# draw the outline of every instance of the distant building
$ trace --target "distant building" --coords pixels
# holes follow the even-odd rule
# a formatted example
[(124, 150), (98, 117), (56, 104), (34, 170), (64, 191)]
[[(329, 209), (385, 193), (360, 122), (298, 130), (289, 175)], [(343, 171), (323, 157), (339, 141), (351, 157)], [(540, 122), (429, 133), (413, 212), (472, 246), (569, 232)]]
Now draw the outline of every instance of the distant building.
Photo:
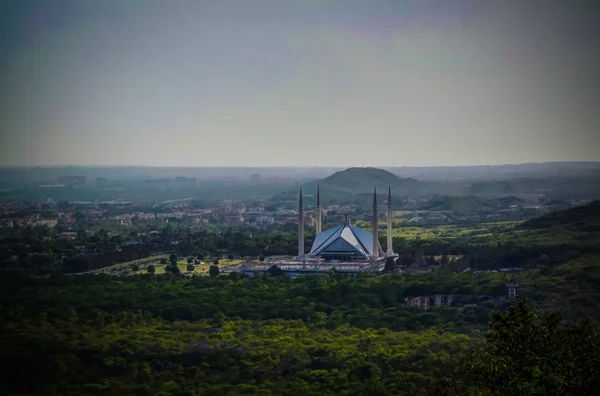
[[(392, 251), (392, 234), (391, 230), (393, 215), (391, 203), (391, 187), (388, 191), (387, 251), (383, 251), (378, 238), (378, 223), (377, 196), (375, 190), (373, 197), (373, 212), (371, 224), (374, 232), (369, 232), (351, 224), (347, 214), (343, 224), (322, 231), (322, 208), (318, 186), (315, 212), (316, 216), (308, 215), (304, 210), (302, 189), (300, 187), (297, 216), (298, 232), (298, 255), (291, 259), (276, 260), (272, 257), (268, 260), (267, 265), (262, 264), (254, 265), (244, 265), (239, 271), (244, 272), (250, 276), (254, 276), (258, 272), (264, 272), (268, 270), (270, 263), (275, 263), (285, 272), (304, 274), (315, 274), (327, 272), (332, 270), (341, 273), (356, 274), (363, 271), (372, 272), (381, 272), (385, 267), (385, 262), (390, 259), (395, 260), (398, 256)], [(308, 219), (315, 228), (316, 234), (310, 251), (306, 254), (304, 244), (305, 240), (304, 229)], [(281, 223), (293, 222), (293, 219), (283, 219)]]
[(229, 215), (231, 216), (227, 216), (227, 219), (228, 225), (238, 225), (244, 222), (245, 220), (245, 218), (243, 216), (239, 215)]
[(415, 297), (408, 297), (407, 301), (409, 306), (428, 307), (430, 304), (430, 297), (426, 296), (419, 296)]
[(454, 301), (454, 296), (452, 295), (435, 295), (434, 298), (434, 305), (437, 306), (452, 305), (453, 299)]
[(266, 225), (273, 224), (274, 222), (274, 217), (272, 216), (260, 215), (262, 216), (258, 216), (252, 221), (255, 223), (259, 225)]
[[(320, 193), (317, 189), (316, 226), (318, 231), (311, 249), (308, 255), (309, 258), (321, 258), (326, 260), (355, 261), (363, 261), (367, 262), (380, 260), (386, 257), (396, 257), (391, 248), (391, 223), (393, 216), (391, 205), (391, 188), (388, 193), (388, 228), (387, 253), (383, 251), (379, 243), (376, 232), (372, 233), (351, 225), (349, 218), (345, 216), (344, 224), (321, 232), (321, 215)], [(378, 218), (376, 192), (374, 192), (373, 203), (372, 226), (376, 231)], [(304, 219), (303, 226), (306, 221), (306, 216), (303, 212), (302, 198), (299, 200), (299, 219)], [(304, 257), (302, 237), (299, 257)], [(303, 227), (299, 227), (299, 235), (303, 235)], [(311, 216), (311, 223), (315, 224), (315, 218)], [(344, 209), (352, 209), (350, 206)]]
[(119, 226), (128, 226), (132, 225), (132, 222), (130, 217), (126, 215), (122, 215), (124, 216), (120, 216), (110, 217), (107, 221), (108, 225)]
[(518, 286), (518, 282), (516, 280), (512, 279), (505, 282), (508, 289), (508, 299), (511, 301), (515, 300), (517, 295), (516, 290)]

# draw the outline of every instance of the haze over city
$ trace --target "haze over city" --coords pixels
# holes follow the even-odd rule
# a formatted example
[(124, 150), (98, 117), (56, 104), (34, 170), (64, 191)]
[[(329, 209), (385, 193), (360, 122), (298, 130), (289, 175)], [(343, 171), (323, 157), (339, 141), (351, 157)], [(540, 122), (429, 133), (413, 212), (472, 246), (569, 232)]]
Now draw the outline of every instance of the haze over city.
[(145, 1), (133, 2), (59, 1), (41, 2), (24, 0), (3, 6), (0, 87), (1, 165), (316, 166), (384, 166), (490, 164), (554, 161), (600, 161), (598, 73), (598, 13), (593, 13), (594, 3), (546, 1), (543, 7), (534, 2), (418, 1)]

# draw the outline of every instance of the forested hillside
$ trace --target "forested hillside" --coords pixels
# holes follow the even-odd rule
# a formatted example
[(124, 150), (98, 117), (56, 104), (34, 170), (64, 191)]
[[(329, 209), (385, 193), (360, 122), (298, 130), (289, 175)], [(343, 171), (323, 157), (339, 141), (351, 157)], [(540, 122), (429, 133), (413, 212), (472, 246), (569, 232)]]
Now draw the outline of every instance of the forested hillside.
[[(597, 321), (600, 315), (600, 232), (597, 227), (598, 202), (576, 209), (552, 214), (516, 227), (509, 226), (457, 236), (440, 235), (424, 240), (394, 240), (402, 260), (414, 261), (417, 250), (431, 261), (430, 272), (349, 276), (332, 273), (295, 278), (271, 275), (250, 279), (237, 273), (187, 277), (172, 273), (123, 276), (95, 275), (37, 275), (38, 268), (23, 266), (0, 272), (0, 394), (7, 395), (241, 395), (340, 395), (593, 394), (600, 384), (600, 358)], [(269, 245), (293, 249), (293, 233), (247, 236), (244, 232), (190, 233), (183, 229), (164, 228), (156, 237), (158, 244), (180, 239), (175, 252), (182, 256), (217, 251), (225, 240), (258, 253)], [(426, 309), (407, 305), (409, 298), (439, 295), (457, 295), (456, 304)], [(13, 235), (20, 243), (17, 250), (53, 247), (42, 235)], [(518, 295), (528, 301), (509, 308), (500, 301), (507, 294), (506, 279), (518, 280)], [(101, 236), (89, 242), (83, 234), (74, 241), (56, 243), (59, 252), (71, 248), (73, 243), (113, 244), (118, 240)], [(460, 255), (471, 271), (455, 273), (448, 255)], [(491, 272), (505, 266), (523, 266), (518, 273)]]
[(528, 221), (520, 226), (524, 229), (543, 229), (564, 227), (574, 231), (585, 232), (596, 232), (600, 231), (600, 201), (594, 201), (588, 204), (563, 211), (553, 212), (537, 218)]
[[(7, 273), (0, 280), (0, 359), (2, 363), (0, 391), (3, 395), (44, 394), (77, 395), (117, 394), (122, 395), (251, 395), (387, 395), (463, 394), (460, 389), (493, 389), (495, 378), (487, 372), (497, 366), (516, 379), (503, 387), (512, 391), (527, 383), (548, 382), (544, 375), (532, 378), (516, 375), (525, 370), (548, 372), (551, 361), (571, 362), (576, 372), (569, 372), (565, 365), (551, 369), (563, 378), (566, 372), (576, 383), (562, 380), (562, 387), (585, 395), (598, 378), (586, 374), (598, 373), (597, 333), (589, 325), (567, 330), (552, 321), (550, 330), (541, 328), (526, 306), (493, 323), (502, 339), (483, 339), (493, 307), (487, 304), (437, 308), (428, 310), (403, 305), (407, 296), (449, 292), (481, 294), (501, 293), (504, 277), (498, 274), (489, 276), (426, 274), (407, 277), (401, 275), (341, 277), (332, 274), (318, 277), (238, 279), (232, 276), (190, 278), (147, 275), (121, 278), (105, 276), (67, 276), (35, 279)], [(539, 328), (540, 333), (556, 334), (552, 350), (547, 350), (534, 339), (513, 351), (505, 339), (519, 339)], [(523, 366), (514, 366), (515, 353), (528, 354), (528, 348), (539, 357)], [(585, 341), (589, 352), (583, 360), (573, 360), (570, 354)], [(477, 363), (477, 370), (469, 370), (471, 360)], [(466, 353), (476, 346), (475, 355)]]
[(419, 207), (420, 210), (445, 211), (451, 211), (461, 213), (469, 213), (488, 210), (490, 205), (482, 199), (471, 195), (470, 196), (458, 197), (440, 197), (434, 198), (425, 204)]

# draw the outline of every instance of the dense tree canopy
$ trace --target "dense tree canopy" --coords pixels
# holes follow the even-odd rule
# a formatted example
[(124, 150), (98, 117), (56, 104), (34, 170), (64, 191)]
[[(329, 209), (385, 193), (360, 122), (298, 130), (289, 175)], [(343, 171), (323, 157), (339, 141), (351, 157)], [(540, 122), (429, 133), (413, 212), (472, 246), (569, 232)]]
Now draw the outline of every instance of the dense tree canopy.
[(483, 339), (493, 307), (484, 304), (425, 310), (404, 305), (407, 296), (461, 288), (476, 293), (491, 293), (502, 281), (467, 275), (453, 276), (429, 274), (412, 277), (398, 275), (345, 277), (333, 274), (293, 279), (283, 276), (233, 280), (231, 276), (197, 277), (142, 275), (123, 277), (92, 275), (34, 278), (6, 273), (0, 279), (0, 358), (4, 380), (0, 382), (0, 394), (84, 394), (157, 395), (161, 394), (222, 395), (256, 394), (291, 395), (373, 395), (465, 394), (461, 390), (489, 393), (502, 382), (501, 394), (543, 394), (542, 387), (556, 387), (558, 394), (583, 394), (595, 384), (583, 374), (598, 372), (598, 352), (589, 345), (597, 345), (597, 334), (590, 325), (563, 326), (555, 313), (541, 321), (522, 303), (505, 313), (493, 313), (490, 324), (492, 331)]
[(565, 326), (559, 313), (551, 312), (539, 317), (521, 300), (506, 312), (494, 312), (489, 323), (492, 330), (488, 332), (482, 345), (464, 357), (460, 364), (446, 369), (446, 373), (438, 379), (437, 393), (448, 395), (483, 394), (520, 395), (594, 395), (600, 387), (600, 335), (592, 326), (590, 320), (581, 320), (570, 326)]

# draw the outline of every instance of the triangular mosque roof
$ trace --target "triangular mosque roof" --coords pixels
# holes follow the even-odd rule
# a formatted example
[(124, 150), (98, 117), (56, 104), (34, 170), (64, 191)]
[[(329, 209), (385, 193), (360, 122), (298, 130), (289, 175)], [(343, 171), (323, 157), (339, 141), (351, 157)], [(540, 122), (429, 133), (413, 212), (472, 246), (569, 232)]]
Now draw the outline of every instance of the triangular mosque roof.
[(331, 228), (317, 235), (311, 249), (309, 256), (315, 257), (328, 248), (332, 248), (336, 251), (346, 250), (352, 254), (358, 253), (367, 259), (373, 254), (373, 234), (358, 227), (346, 224)]

